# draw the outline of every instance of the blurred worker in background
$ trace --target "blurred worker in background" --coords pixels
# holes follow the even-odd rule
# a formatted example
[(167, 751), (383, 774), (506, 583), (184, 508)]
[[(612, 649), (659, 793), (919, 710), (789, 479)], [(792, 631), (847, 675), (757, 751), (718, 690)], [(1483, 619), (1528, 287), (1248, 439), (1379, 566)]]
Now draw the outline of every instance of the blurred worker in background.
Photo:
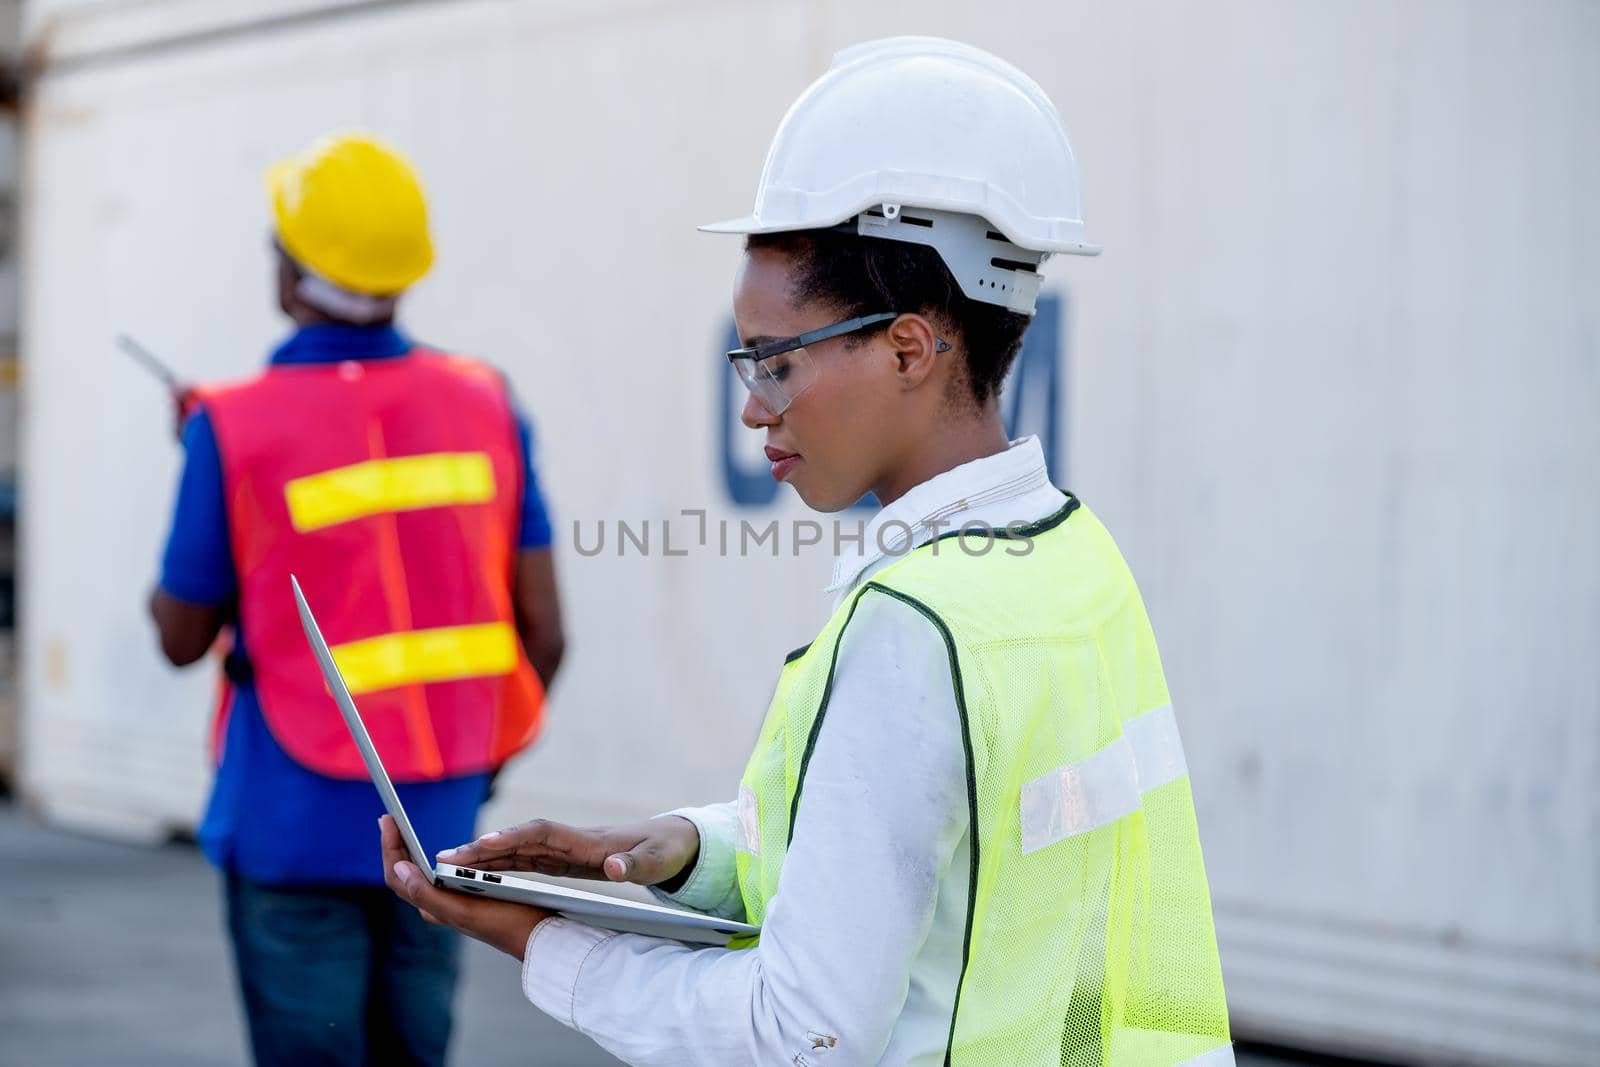
[[(438, 889), (409, 862), (391, 821), (382, 828), (395, 889), (428, 914), (523, 959), (523, 990), (532, 1002), (632, 1064), (899, 1064), (1230, 1067), (1234, 1061), (1208, 892), (1179, 730), (1140, 593), (1111, 537), (1090, 510), (1052, 484), (1038, 440), (1007, 441), (998, 395), (1033, 315), (1043, 261), (1052, 253), (1093, 254), (1080, 217), (1077, 167), (1057, 112), (1037, 83), (977, 48), (929, 38), (897, 38), (851, 47), (789, 110), (770, 149), (752, 215), (708, 228), (747, 236), (733, 304), (744, 347), (727, 354), (749, 391), (743, 423), (764, 433), (773, 474), (816, 510), (833, 513), (874, 491), (884, 508), (834, 565), (835, 613), (812, 643), (788, 655), (736, 801), (599, 831), (533, 822), (442, 854), (453, 865), (566, 872), (643, 883), (677, 904), (762, 925), (758, 944), (745, 950), (697, 949)], [(707, 658), (747, 654), (735, 634)], [(753, 595), (760, 610), (784, 610), (782, 602)]]
[(531, 461), (531, 432), (498, 373), (479, 362), (420, 347), (393, 324), (399, 295), (428, 271), (433, 257), (423, 190), (407, 161), (368, 135), (325, 137), (269, 174), (280, 308), (296, 325), (263, 372), (238, 383), (198, 389), (181, 437), (187, 455), (160, 581), (150, 604), (165, 655), (179, 667), (201, 659), (222, 634), (231, 640), (215, 731), (216, 779), (199, 835), (206, 853), (224, 873), (228, 922), (257, 1064), (443, 1063), (458, 957), (455, 933), (429, 925), (386, 891), (373, 827), (382, 805), (317, 671), (295, 614), (289, 579), (292, 571), (317, 604), (330, 643), (421, 834), (432, 841), (466, 839), (496, 769), (540, 732), (544, 698), (564, 651), (549, 525)]

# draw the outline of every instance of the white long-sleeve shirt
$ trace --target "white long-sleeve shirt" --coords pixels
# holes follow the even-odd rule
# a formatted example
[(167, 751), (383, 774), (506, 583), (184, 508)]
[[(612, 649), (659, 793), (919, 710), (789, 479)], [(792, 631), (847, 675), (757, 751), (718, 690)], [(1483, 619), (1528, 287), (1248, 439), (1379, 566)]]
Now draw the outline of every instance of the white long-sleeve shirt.
[[(670, 940), (607, 932), (561, 917), (543, 921), (530, 938), (521, 977), (530, 1002), (632, 1065), (931, 1065), (943, 1062), (960, 973), (968, 890), (970, 842), (963, 741), (946, 646), (929, 620), (897, 599), (867, 595), (843, 634), (828, 711), (814, 748), (777, 891), (768, 909), (758, 947), (741, 951), (690, 947)], [(1062, 493), (1051, 486), (1038, 440), (1026, 437), (1003, 453), (963, 465), (917, 486), (874, 517), (859, 548), (836, 559), (831, 591), (841, 600), (905, 551), (904, 530), (913, 546), (972, 521), (998, 528), (1045, 518), (1065, 504)], [(675, 811), (695, 823), (702, 840), (696, 866), (671, 902), (724, 917), (744, 918), (734, 865), (736, 803)]]

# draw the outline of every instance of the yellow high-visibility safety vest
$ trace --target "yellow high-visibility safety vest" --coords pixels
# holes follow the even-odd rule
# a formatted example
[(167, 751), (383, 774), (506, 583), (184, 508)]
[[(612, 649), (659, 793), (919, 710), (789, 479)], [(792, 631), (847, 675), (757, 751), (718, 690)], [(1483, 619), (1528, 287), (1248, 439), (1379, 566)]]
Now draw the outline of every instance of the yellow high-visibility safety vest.
[(808, 760), (824, 718), (841, 639), (859, 602), (867, 596), (892, 596), (926, 616), (948, 647), (966, 757), (971, 846), (964, 957), (946, 1064), (1006, 1066), (1048, 1064), (1064, 1067), (1217, 1067), (1234, 1063), (1209, 895), (1183, 752), (1150, 624), (1133, 578), (1107, 530), (1071, 496), (1056, 514), (1014, 534), (948, 535), (892, 563), (846, 598), (813, 643), (785, 666), (741, 787), (737, 872), (748, 919), (760, 923), (774, 895), (804, 786)]

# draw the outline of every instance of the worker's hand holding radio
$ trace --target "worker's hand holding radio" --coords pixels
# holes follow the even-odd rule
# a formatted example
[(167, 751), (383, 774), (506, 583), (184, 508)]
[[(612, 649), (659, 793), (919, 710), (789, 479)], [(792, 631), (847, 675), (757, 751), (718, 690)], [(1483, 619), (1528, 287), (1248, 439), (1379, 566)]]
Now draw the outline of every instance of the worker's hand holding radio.
[(174, 405), (174, 424), (175, 436), (181, 440), (185, 423), (199, 403), (200, 397), (198, 390), (184, 383), (172, 370), (150, 351), (126, 334), (118, 334), (117, 340), (118, 345), (166, 387)]
[(483, 870), (520, 870), (555, 876), (585, 878), (661, 886), (670, 891), (693, 866), (699, 851), (699, 836), (693, 822), (671, 815), (621, 826), (594, 828), (577, 828), (545, 820), (534, 820), (509, 829), (486, 833), (473, 843), (438, 853), (439, 860)]
[(176, 438), (182, 439), (185, 423), (198, 406), (200, 400), (199, 391), (191, 387), (180, 386), (173, 389), (171, 395), (174, 407), (174, 433)]

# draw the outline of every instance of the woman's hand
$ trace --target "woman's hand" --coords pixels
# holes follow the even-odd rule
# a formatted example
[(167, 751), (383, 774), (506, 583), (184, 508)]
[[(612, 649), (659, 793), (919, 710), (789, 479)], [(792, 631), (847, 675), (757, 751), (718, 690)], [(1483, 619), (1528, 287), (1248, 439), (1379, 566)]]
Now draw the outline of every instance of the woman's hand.
[(392, 817), (385, 815), (380, 819), (381, 844), (386, 884), (399, 896), (417, 908), (425, 920), (436, 925), (447, 925), (522, 961), (533, 928), (553, 913), (528, 905), (471, 896), (433, 886), (425, 874), (410, 861), (404, 842)]
[(698, 856), (699, 834), (693, 823), (678, 816), (663, 816), (624, 826), (583, 829), (538, 819), (507, 829), (484, 834), (474, 842), (438, 853), (440, 861), (484, 870), (526, 870), (548, 875), (658, 885), (670, 891), (691, 868)]

